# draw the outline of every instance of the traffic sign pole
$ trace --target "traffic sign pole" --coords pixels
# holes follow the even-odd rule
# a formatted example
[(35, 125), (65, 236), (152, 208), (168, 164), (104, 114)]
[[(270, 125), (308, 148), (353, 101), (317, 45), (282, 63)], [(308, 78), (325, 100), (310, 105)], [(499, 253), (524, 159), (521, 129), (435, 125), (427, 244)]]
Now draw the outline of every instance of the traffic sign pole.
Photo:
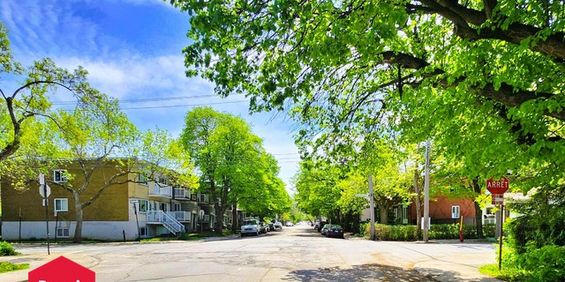
[(500, 223), (500, 227), (499, 246), (499, 250), (498, 267), (499, 271), (501, 271), (502, 255), (503, 234), (504, 208), (504, 204), (500, 204), (501, 215), (500, 218), (501, 222)]
[(47, 186), (46, 184), (42, 184), (45, 197), (44, 196), (45, 210), (46, 229), (47, 239), (47, 247), (48, 255), (50, 255), (50, 240), (49, 227), (48, 208), (49, 204), (47, 190)]
[(499, 271), (501, 270), (502, 260), (503, 231), (504, 215), (504, 193), (508, 190), (509, 186), (509, 180), (504, 177), (498, 180), (494, 180), (490, 177), (487, 181), (487, 188), (490, 193), (491, 191), (492, 200), (493, 204), (499, 205), (500, 209), (500, 219), (499, 246), (498, 267)]

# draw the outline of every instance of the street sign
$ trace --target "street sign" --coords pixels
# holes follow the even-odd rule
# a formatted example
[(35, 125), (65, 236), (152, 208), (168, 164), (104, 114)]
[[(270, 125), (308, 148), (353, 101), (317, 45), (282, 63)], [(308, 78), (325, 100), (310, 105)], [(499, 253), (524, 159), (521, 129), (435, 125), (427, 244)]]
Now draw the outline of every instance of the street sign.
[(369, 199), (369, 194), (367, 193), (363, 193), (365, 194), (357, 194), (354, 196), (358, 197), (362, 197), (368, 199)]
[(45, 183), (45, 178), (44, 174), (40, 173), (39, 176), (39, 181), (40, 185), (46, 184)]
[[(49, 197), (51, 193), (51, 191), (50, 187), (46, 184), (44, 184), (46, 186), (44, 190), (43, 184), (42, 186), (41, 184), (39, 187), (39, 193), (43, 199), (44, 198)], [(46, 196), (44, 192), (46, 192), (47, 195)]]
[(504, 194), (492, 194), (492, 204), (496, 205), (501, 204), (505, 203), (504, 202)]
[(509, 186), (509, 181), (507, 178), (503, 177), (502, 178), (498, 180), (494, 180), (490, 177), (487, 181), (487, 190), (492, 194), (503, 194), (508, 190)]

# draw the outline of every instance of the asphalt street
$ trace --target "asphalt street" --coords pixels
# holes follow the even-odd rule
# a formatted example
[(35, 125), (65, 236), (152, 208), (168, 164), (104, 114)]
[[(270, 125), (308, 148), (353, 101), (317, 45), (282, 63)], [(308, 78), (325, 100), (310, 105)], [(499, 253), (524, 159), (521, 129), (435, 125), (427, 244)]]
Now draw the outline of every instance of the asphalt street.
[[(63, 255), (95, 271), (98, 281), (462, 281), (492, 281), (479, 274), (477, 269), (481, 264), (494, 263), (494, 250), (492, 244), (478, 243), (440, 242), (426, 244), (414, 242), (373, 242), (358, 238), (342, 239), (324, 238), (307, 225), (301, 225), (254, 237), (213, 238), (199, 241), (171, 241), (155, 243), (107, 243), (72, 245), (58, 245), (54, 247), (50, 256), (46, 255), (45, 245), (16, 245), (22, 256), (1, 258), (14, 262), (28, 262), (33, 269), (54, 258)], [(28, 270), (0, 274), (0, 281), (26, 281)]]

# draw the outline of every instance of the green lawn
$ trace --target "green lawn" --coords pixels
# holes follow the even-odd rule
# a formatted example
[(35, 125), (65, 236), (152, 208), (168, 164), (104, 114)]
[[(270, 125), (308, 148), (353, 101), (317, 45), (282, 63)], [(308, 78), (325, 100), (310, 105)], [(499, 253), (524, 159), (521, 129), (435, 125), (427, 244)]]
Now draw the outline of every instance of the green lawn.
[(501, 271), (498, 270), (498, 264), (488, 264), (480, 267), (479, 270), (482, 274), (490, 276), (501, 280), (508, 281), (522, 281), (526, 280), (527, 274), (523, 270), (515, 268), (503, 267)]
[(2, 273), (12, 271), (27, 269), (29, 268), (29, 264), (25, 263), (19, 264), (15, 264), (8, 262), (0, 262), (0, 273)]

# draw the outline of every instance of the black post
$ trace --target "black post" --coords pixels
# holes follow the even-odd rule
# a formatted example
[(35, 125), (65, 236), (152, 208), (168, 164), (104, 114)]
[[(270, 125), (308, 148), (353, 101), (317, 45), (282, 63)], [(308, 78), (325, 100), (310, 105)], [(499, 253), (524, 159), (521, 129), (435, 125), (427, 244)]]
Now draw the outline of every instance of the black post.
[(498, 267), (499, 271), (501, 270), (502, 256), (503, 235), (503, 231), (504, 215), (504, 204), (501, 204), (500, 207), (501, 208), (500, 211), (501, 216), (500, 217), (500, 227), (499, 246), (499, 256)]
[(19, 229), (18, 242), (21, 243), (21, 226), (22, 222), (21, 207), (19, 209)]
[(123, 242), (126, 242), (126, 237), (125, 230), (122, 231), (123, 235)]
[(55, 212), (55, 226), (54, 241), (57, 242), (57, 235), (58, 219), (58, 214), (59, 213)]
[(47, 238), (47, 245), (48, 255), (50, 255), (50, 239), (49, 228), (48, 209), (48, 204), (47, 189), (47, 185), (45, 184), (43, 184), (44, 201), (45, 209), (46, 230)]
[[(138, 216), (137, 210), (135, 202), (133, 203), (134, 205), (134, 212), (136, 220), (137, 230), (137, 234), (138, 234), (137, 238), (139, 242), (140, 238), (140, 230)], [(139, 204), (139, 201), (138, 202)]]

